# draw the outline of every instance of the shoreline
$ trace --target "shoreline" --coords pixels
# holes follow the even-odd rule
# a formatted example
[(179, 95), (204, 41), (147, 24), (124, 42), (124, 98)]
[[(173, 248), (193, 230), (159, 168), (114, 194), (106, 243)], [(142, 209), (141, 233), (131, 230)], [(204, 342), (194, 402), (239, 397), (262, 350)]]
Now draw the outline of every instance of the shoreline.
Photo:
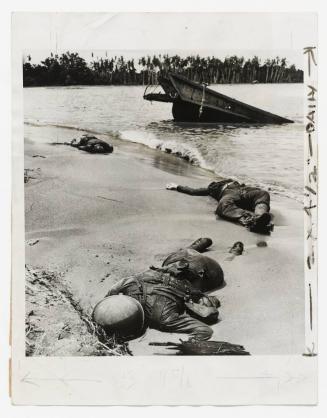
[[(170, 145), (159, 140), (155, 140), (156, 144), (150, 142), (133, 139), (123, 138), (124, 133), (118, 132), (110, 132), (106, 133), (99, 131), (61, 124), (49, 124), (41, 122), (37, 122), (25, 121), (24, 123), (27, 127), (36, 128), (61, 129), (70, 133), (65, 136), (66, 140), (71, 139), (74, 132), (76, 137), (86, 133), (96, 135), (100, 138), (113, 144), (128, 152), (132, 152), (137, 149), (140, 154), (147, 154), (149, 150), (162, 153), (179, 160), (182, 160), (193, 167), (203, 170), (206, 174), (208, 178), (231, 178), (242, 183), (243, 181), (239, 177), (231, 175), (225, 176), (221, 173), (217, 173), (198, 153), (196, 148), (190, 147), (186, 144), (178, 145), (175, 149)], [(275, 184), (274, 186), (263, 184), (253, 179), (249, 184), (254, 187), (259, 187), (267, 190), (274, 195), (288, 198), (303, 205), (303, 196), (294, 191), (287, 190), (282, 186)], [(131, 150), (131, 144), (137, 147)], [(185, 123), (187, 127), (190, 124)], [(178, 161), (174, 164), (178, 165)], [(206, 124), (210, 126), (213, 124)]]
[[(186, 246), (202, 235), (211, 237), (214, 243), (207, 255), (220, 262), (224, 270), (227, 285), (215, 293), (221, 301), (220, 320), (215, 326), (213, 338), (243, 345), (253, 354), (300, 354), (304, 346), (304, 295), (302, 206), (295, 201), (273, 194), (272, 209), (276, 229), (270, 237), (258, 236), (237, 225), (214, 218), (215, 202), (209, 198), (187, 196), (164, 189), (167, 182), (172, 182), (199, 187), (206, 185), (217, 176), (164, 152), (158, 152), (143, 145), (113, 139), (114, 153), (109, 155), (91, 155), (66, 146), (51, 146), (48, 142), (65, 141), (72, 136), (72, 129), (28, 126), (25, 130), (25, 169), (34, 170), (35, 176), (25, 186), (26, 242), (26, 264), (46, 270), (62, 272), (62, 284), (66, 285), (87, 315), (115, 281), (123, 277), (147, 269), (151, 264), (159, 265), (166, 254)], [(155, 354), (159, 349), (148, 346), (149, 341), (176, 341), (184, 335), (163, 333), (149, 329), (145, 336), (128, 344), (134, 355)], [(227, 262), (228, 250), (236, 240), (244, 242), (246, 252), (242, 255)], [(258, 241), (266, 240), (268, 247), (257, 248)], [(40, 314), (47, 315), (46, 310), (39, 306)], [(33, 245), (28, 244), (32, 240), (39, 241)], [(80, 352), (71, 355), (84, 355)]]

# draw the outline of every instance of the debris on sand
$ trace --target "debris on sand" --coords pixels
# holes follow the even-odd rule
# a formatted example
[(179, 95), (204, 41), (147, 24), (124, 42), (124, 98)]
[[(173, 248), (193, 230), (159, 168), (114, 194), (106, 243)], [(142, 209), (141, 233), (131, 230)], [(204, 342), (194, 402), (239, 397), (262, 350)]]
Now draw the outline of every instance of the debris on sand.
[(97, 196), (95, 197), (111, 201), (123, 203), (121, 200), (114, 199), (102, 196)]
[(195, 341), (197, 340), (184, 341), (180, 340), (180, 343), (169, 342), (165, 343), (150, 342), (149, 345), (156, 346), (165, 346), (169, 350), (179, 350), (175, 353), (178, 355), (250, 355), (243, 346), (222, 341)]
[(37, 244), (38, 242), (39, 244), (39, 239), (35, 239), (37, 240), (31, 240), (27, 241), (27, 243), (29, 246), (33, 246)]
[(242, 255), (242, 254), (244, 250), (244, 244), (240, 241), (236, 241), (238, 242), (235, 242), (231, 248), (230, 247), (229, 253), (231, 253), (238, 256), (238, 255)]
[(110, 277), (111, 273), (107, 273), (103, 278), (101, 278), (99, 282), (102, 283), (109, 277)]
[(69, 324), (65, 324), (60, 332), (58, 336), (58, 339), (62, 339), (67, 337), (69, 336), (71, 332), (71, 328)]
[(37, 155), (33, 155), (33, 158), (39, 157), (40, 158), (46, 158), (46, 157), (42, 155), (36, 154)]
[(34, 177), (30, 176), (29, 172), (34, 170), (30, 169), (24, 169), (24, 182), (25, 184), (31, 179), (36, 177)]
[(267, 247), (268, 245), (266, 241), (259, 241), (256, 243), (257, 247)]
[(93, 322), (91, 318), (81, 307), (63, 281), (62, 274), (46, 271), (26, 266), (25, 271), (26, 306), (25, 325), (26, 356), (101, 356), (130, 355), (127, 344), (117, 341), (114, 336), (108, 336), (103, 329)]
[[(29, 182), (32, 179), (37, 179), (40, 174), (40, 168), (36, 168), (38, 169), (24, 169), (24, 182), (25, 184)], [(32, 173), (33, 175), (29, 174)]]

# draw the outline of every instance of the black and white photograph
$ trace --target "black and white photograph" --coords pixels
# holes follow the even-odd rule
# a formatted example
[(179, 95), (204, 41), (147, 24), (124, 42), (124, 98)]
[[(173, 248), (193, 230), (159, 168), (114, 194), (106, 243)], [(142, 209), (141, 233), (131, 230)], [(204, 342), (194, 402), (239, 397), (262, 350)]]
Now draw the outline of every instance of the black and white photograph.
[[(21, 48), (22, 137), (23, 171), (19, 181), (23, 182), (24, 278), (24, 356), (30, 358), (113, 357), (153, 357), (162, 364), (176, 356), (192, 356), (194, 364), (204, 356), (210, 356), (210, 361), (266, 356), (289, 356), (314, 357), (316, 348), (306, 332), (315, 333), (315, 284), (306, 282), (306, 270), (312, 273), (315, 268), (316, 224), (312, 217), (317, 197), (317, 167), (312, 154), (316, 153), (315, 134), (315, 86), (305, 82), (317, 71), (316, 16), (312, 13), (16, 13), (15, 24)], [(25, 21), (33, 30), (27, 35), (17, 30)]]

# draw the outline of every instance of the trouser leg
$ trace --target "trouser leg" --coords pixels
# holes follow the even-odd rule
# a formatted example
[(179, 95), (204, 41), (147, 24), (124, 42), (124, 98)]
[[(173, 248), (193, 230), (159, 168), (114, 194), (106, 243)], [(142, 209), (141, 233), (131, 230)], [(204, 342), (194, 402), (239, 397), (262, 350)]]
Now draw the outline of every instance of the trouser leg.
[(232, 221), (238, 221), (242, 218), (248, 218), (254, 214), (250, 211), (240, 207), (241, 197), (240, 191), (234, 189), (232, 190), (226, 190), (221, 198), (217, 207), (216, 214)]
[(243, 187), (241, 194), (240, 205), (245, 209), (252, 211), (259, 215), (270, 211), (270, 196), (268, 192), (264, 190), (257, 188), (247, 187)]

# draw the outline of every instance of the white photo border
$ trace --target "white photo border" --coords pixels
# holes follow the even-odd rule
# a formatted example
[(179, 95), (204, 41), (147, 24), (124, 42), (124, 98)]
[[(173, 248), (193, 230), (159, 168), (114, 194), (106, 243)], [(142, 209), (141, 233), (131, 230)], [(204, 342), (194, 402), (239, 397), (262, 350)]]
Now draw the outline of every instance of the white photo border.
[[(315, 404), (317, 400), (317, 327), (317, 261), (316, 257), (317, 217), (317, 190), (312, 173), (317, 163), (317, 130), (312, 131), (310, 145), (307, 126), (304, 131), (305, 149), (305, 208), (310, 211), (310, 216), (305, 209), (305, 240), (307, 244), (304, 257), (306, 292), (306, 341), (303, 356), (267, 356), (233, 357), (197, 358), (196, 363), (192, 357), (165, 357), (164, 363), (160, 357), (107, 357), (95, 358), (49, 357), (25, 358), (25, 308), (24, 189), (23, 176), (24, 164), (23, 129), (22, 47), (17, 18), (22, 22), (22, 14), (14, 14), (12, 30), (12, 174), (13, 183), (12, 196), (12, 364), (11, 382), (13, 403), (23, 405), (186, 405), (307, 404)], [(310, 74), (305, 75), (305, 85), (312, 85), (317, 89), (317, 66), (313, 62)], [(318, 64), (317, 43), (315, 39), (315, 43), (305, 44), (303, 48), (314, 47), (315, 60)], [(316, 30), (316, 16), (312, 14), (313, 30)], [(306, 115), (308, 115), (308, 99), (306, 95)]]

